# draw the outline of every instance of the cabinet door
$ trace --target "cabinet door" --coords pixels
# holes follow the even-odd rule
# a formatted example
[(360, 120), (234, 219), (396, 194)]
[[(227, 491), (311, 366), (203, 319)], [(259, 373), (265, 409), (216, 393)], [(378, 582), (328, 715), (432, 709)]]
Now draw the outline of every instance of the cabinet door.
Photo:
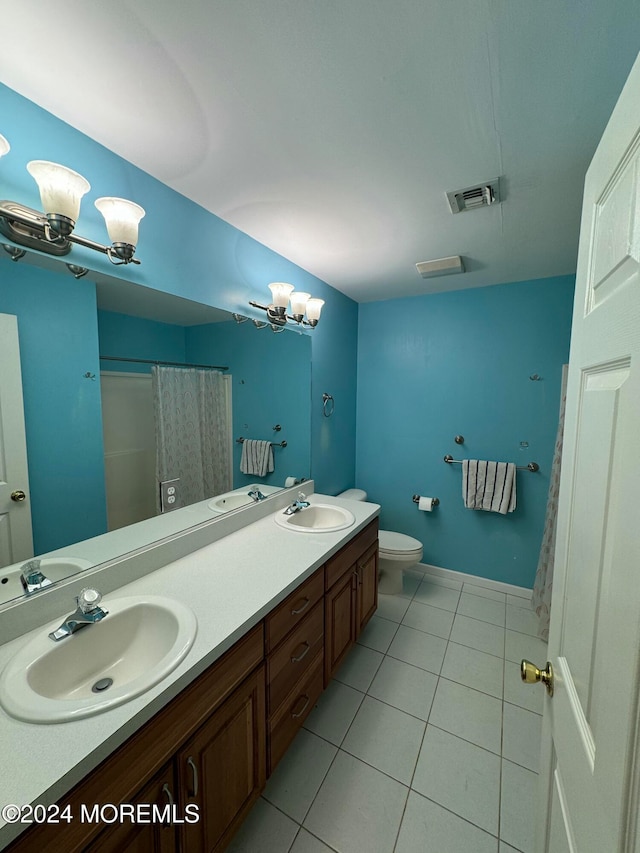
[(180, 829), (182, 849), (191, 853), (213, 853), (224, 849), (264, 787), (266, 775), (265, 670), (264, 664), (251, 674), (209, 719), (177, 755), (180, 799), (182, 805), (193, 804), (198, 806), (200, 820), (195, 824), (184, 824)]
[(357, 575), (355, 565), (329, 591), (326, 595), (325, 604), (325, 687), (356, 640), (356, 599)]
[(377, 608), (378, 592), (378, 546), (376, 542), (357, 562), (358, 586), (358, 616), (357, 633), (358, 636)]
[(85, 849), (94, 853), (176, 853), (177, 847), (176, 824), (171, 822), (171, 818), (182, 817), (175, 807), (173, 766), (172, 762), (146, 786), (142, 790), (132, 801), (134, 805), (156, 805), (160, 812), (167, 814), (169, 821), (165, 823), (155, 821), (149, 816), (150, 823), (139, 823), (119, 822), (114, 824)]

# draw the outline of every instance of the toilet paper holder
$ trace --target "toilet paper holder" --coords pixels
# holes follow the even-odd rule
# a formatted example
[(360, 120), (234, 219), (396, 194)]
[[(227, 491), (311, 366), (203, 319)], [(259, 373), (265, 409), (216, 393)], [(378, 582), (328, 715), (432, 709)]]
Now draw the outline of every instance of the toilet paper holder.
[[(420, 495), (416, 494), (414, 494), (412, 498), (412, 501), (416, 504), (418, 504), (420, 500)], [(440, 503), (439, 498), (435, 497), (433, 499), (433, 505), (434, 507), (439, 505)]]

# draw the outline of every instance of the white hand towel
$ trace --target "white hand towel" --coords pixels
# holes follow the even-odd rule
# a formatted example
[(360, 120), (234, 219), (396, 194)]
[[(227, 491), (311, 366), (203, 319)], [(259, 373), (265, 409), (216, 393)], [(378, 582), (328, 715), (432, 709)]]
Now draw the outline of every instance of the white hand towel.
[(240, 469), (242, 473), (254, 476), (264, 477), (266, 474), (274, 471), (273, 449), (270, 441), (245, 439), (243, 442)]
[(465, 507), (472, 509), (497, 512), (503, 514), (514, 511), (516, 507), (516, 467), (514, 463), (497, 462), (471, 459), (462, 461), (462, 493)]

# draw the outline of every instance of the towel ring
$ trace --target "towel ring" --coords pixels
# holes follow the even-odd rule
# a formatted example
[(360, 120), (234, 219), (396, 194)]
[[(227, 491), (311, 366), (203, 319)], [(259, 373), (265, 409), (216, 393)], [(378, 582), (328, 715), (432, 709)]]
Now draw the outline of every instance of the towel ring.
[[(323, 401), (323, 415), (328, 418), (332, 416), (334, 412), (335, 408), (335, 403), (334, 399), (331, 395), (327, 393), (323, 393), (322, 397)], [(332, 405), (328, 406), (329, 402)]]

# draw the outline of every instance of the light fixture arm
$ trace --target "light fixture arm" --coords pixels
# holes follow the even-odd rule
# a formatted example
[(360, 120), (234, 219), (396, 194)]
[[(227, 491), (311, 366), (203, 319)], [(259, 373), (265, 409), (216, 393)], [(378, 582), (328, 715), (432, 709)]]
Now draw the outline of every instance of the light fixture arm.
[(141, 264), (140, 260), (132, 256), (136, 247), (123, 243), (115, 243), (110, 246), (105, 246), (72, 232), (64, 236), (55, 231), (55, 223), (38, 211), (12, 201), (2, 200), (0, 204), (0, 232), (15, 243), (58, 256), (66, 255), (71, 251), (72, 243), (106, 254), (112, 264), (117, 265), (132, 263)]
[(266, 312), (268, 320), (271, 323), (280, 326), (286, 326), (288, 320), (297, 325), (304, 325), (313, 328), (317, 325), (318, 321), (314, 320), (310, 321), (287, 314), (285, 309), (270, 304), (266, 306), (254, 301), (249, 301), (249, 305), (253, 307), (258, 308)]

